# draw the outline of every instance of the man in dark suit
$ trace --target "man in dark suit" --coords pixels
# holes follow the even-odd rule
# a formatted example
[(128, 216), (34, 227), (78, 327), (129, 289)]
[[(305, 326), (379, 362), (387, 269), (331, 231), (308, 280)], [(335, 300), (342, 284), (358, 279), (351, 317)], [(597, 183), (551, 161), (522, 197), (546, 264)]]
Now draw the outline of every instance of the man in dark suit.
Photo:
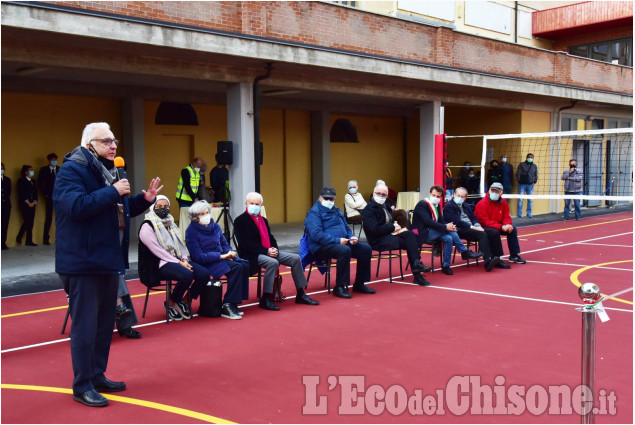
[(52, 198), (55, 181), (56, 176), (59, 170), (59, 166), (57, 166), (57, 155), (54, 153), (50, 153), (47, 157), (49, 164), (46, 166), (41, 168), (38, 175), (38, 179), (39, 187), (43, 194), (45, 199), (45, 205), (46, 211), (44, 227), (43, 240), (43, 245), (50, 245), (50, 231), (54, 209), (53, 204), (53, 198)]
[(444, 206), (443, 213), (445, 219), (456, 224), (458, 236), (461, 238), (469, 241), (478, 242), (479, 251), (483, 253), (485, 269), (489, 272), (500, 263), (500, 259), (498, 256), (494, 256), (490, 247), (490, 240), (495, 243), (500, 240), (500, 236), (497, 230), (492, 228), (483, 228), (476, 218), (470, 206), (465, 203), (467, 196), (467, 188), (460, 187), (455, 190), (453, 198)]
[(4, 175), (5, 171), (5, 167), (4, 163), (1, 163), (1, 202), (1, 235), (2, 239), (1, 244), (1, 249), (4, 250), (8, 249), (6, 244), (8, 227), (11, 210), (12, 207), (10, 198), (12, 189), (10, 178)]
[(413, 227), (418, 234), (420, 244), (440, 240), (443, 245), (442, 272), (447, 275), (453, 275), (450, 265), (452, 254), (452, 247), (455, 246), (464, 260), (468, 259), (475, 259), (483, 256), (480, 252), (476, 253), (467, 249), (456, 232), (457, 228), (453, 222), (447, 223), (444, 219), (439, 206), (441, 200), (444, 192), (441, 186), (435, 185), (430, 188), (430, 196), (419, 202), (414, 209), (413, 223)]
[(235, 235), (237, 239), (239, 256), (248, 260), (250, 264), (250, 274), (257, 273), (260, 267), (265, 268), (263, 293), (259, 303), (260, 308), (276, 311), (281, 308), (273, 303), (272, 297), (274, 280), (280, 264), (290, 266), (297, 293), (295, 300), (297, 304), (317, 305), (319, 302), (310, 298), (304, 291), (308, 284), (304, 272), (299, 255), (278, 250), (277, 242), (272, 234), (267, 219), (260, 214), (263, 201), (262, 196), (258, 193), (252, 192), (246, 195), (246, 211), (235, 219), (234, 223)]
[(407, 252), (408, 258), (414, 277), (415, 283), (424, 286), (431, 284), (420, 274), (425, 271), (431, 271), (432, 269), (422, 263), (420, 259), (419, 244), (417, 237), (414, 233), (406, 229), (402, 229), (393, 219), (391, 209), (387, 207), (386, 202), (388, 195), (388, 187), (382, 183), (378, 183), (374, 189), (373, 195), (362, 212), (362, 222), (367, 240), (373, 249), (380, 250), (405, 249)]

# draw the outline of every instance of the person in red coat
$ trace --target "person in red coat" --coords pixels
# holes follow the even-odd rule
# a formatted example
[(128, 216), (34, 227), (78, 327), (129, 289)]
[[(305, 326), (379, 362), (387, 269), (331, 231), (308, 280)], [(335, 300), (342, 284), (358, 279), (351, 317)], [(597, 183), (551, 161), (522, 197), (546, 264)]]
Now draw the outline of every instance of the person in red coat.
[[(500, 235), (507, 235), (507, 242), (510, 254), (509, 261), (514, 263), (523, 264), (527, 262), (519, 256), (520, 250), (517, 234), (517, 229), (513, 226), (508, 204), (502, 197), (503, 191), (503, 184), (496, 182), (491, 185), (486, 197), (480, 200), (477, 204), (474, 212), (479, 223), (485, 228), (493, 228), (499, 231)], [(499, 237), (497, 244), (490, 241), (490, 247), (493, 255), (500, 257), (503, 255), (502, 243)], [(511, 267), (501, 259), (495, 267), (507, 269)]]

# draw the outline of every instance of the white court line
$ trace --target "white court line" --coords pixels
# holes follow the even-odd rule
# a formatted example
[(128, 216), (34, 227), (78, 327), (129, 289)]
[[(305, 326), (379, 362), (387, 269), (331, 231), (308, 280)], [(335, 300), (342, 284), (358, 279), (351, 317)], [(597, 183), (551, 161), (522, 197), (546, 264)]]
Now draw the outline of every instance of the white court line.
[[(550, 262), (545, 261), (527, 260), (527, 263), (535, 263), (553, 265), (565, 266), (576, 267), (593, 267), (590, 265), (582, 265), (570, 263), (566, 263)], [(613, 270), (633, 272), (633, 269), (629, 269), (613, 267), (603, 266), (598, 266), (600, 267), (595, 267), (593, 268), (600, 269)]]
[(599, 240), (604, 239), (631, 234), (634, 232), (626, 232), (624, 233), (616, 234), (608, 236), (605, 236), (579, 241), (563, 244), (547, 247), (532, 250), (528, 251), (521, 251), (522, 254), (524, 254), (536, 252), (546, 250), (579, 244), (583, 244), (587, 242)]
[[(472, 290), (456, 288), (444, 287), (432, 285), (426, 287), (431, 288), (470, 293), (500, 297), (517, 299), (531, 301), (556, 304), (567, 305), (579, 307), (582, 304), (578, 303), (574, 303), (550, 300), (541, 299), (494, 293)], [(606, 310), (611, 310), (627, 312), (633, 313), (633, 310), (624, 309), (609, 307), (605, 307)], [(415, 285), (417, 284), (406, 282), (401, 282), (393, 278), (393, 283), (396, 283), (408, 285)]]
[(614, 247), (618, 247), (633, 248), (633, 245), (626, 245), (608, 244), (604, 244), (586, 243), (581, 243), (579, 244), (588, 245), (601, 246)]

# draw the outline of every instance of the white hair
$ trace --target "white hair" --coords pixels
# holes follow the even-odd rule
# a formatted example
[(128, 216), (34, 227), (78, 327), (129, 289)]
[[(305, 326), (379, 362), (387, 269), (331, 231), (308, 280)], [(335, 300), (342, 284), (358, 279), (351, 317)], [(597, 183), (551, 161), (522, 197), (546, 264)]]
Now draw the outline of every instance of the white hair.
[(97, 122), (86, 125), (83, 131), (81, 141), (81, 146), (88, 149), (88, 145), (92, 139), (96, 129), (101, 127), (107, 130), (111, 130), (109, 124), (104, 122)]
[(259, 198), (261, 204), (261, 206), (264, 202), (263, 198), (261, 194), (257, 192), (249, 192), (246, 196), (246, 203), (251, 197), (255, 197)]
[(376, 187), (381, 184), (382, 184), (386, 185), (385, 181), (384, 181), (380, 179), (381, 180), (377, 180), (376, 184), (375, 188)]
[(388, 188), (386, 184), (382, 182), (383, 183), (379, 183), (375, 186), (374, 190), (375, 192), (378, 188), (385, 189), (387, 193), (388, 192)]
[(465, 191), (466, 196), (468, 194), (468, 190), (464, 187), (457, 187), (459, 188), (455, 189), (455, 193), (461, 190), (461, 191)]
[(197, 219), (198, 219), (198, 215), (206, 211), (207, 211), (211, 214), (212, 211), (211, 206), (207, 201), (203, 200), (193, 203), (189, 208), (189, 215), (191, 220), (193, 221)]
[(347, 185), (347, 188), (350, 188), (352, 185), (357, 186), (358, 186), (358, 184), (356, 180), (350, 180)]

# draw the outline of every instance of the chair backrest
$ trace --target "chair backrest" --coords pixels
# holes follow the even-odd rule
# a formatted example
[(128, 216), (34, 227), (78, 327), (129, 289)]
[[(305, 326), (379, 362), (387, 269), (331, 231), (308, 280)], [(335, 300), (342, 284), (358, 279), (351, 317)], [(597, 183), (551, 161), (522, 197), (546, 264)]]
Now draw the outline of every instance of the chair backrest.
[(155, 256), (143, 242), (139, 239), (138, 248), (138, 269), (140, 282), (149, 288), (162, 285), (159, 270), (159, 258)]

